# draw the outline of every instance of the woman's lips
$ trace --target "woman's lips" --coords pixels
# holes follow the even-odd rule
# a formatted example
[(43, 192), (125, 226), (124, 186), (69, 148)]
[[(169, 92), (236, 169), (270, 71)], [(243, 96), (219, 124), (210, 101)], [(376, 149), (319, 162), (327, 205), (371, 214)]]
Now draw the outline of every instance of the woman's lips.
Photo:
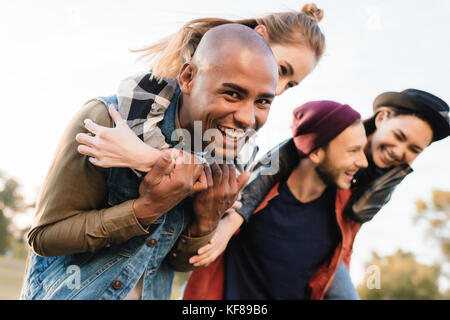
[(380, 159), (386, 166), (390, 166), (394, 164), (395, 163), (395, 159), (390, 155), (386, 148), (382, 148), (380, 151)]

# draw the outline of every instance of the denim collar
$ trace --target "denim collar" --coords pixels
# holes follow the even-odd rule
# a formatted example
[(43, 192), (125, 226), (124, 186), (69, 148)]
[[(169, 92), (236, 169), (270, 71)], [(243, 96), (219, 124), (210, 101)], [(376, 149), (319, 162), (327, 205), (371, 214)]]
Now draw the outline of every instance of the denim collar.
[(158, 125), (161, 131), (165, 138), (166, 143), (173, 147), (179, 142), (177, 141), (171, 141), (171, 137), (176, 128), (175, 124), (176, 112), (177, 108), (176, 107), (179, 95), (180, 95), (181, 91), (179, 87), (177, 87), (171, 101), (169, 106), (166, 111), (163, 119)]

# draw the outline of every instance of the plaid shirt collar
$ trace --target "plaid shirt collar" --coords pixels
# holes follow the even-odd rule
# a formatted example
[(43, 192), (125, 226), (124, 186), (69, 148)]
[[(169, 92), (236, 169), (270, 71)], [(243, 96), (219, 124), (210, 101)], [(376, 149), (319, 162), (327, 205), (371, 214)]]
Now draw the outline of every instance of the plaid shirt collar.
[[(160, 82), (156, 79), (151, 79), (151, 73), (146, 73), (133, 76), (124, 80), (120, 83), (117, 95), (118, 99), (118, 110), (123, 119), (125, 119), (128, 125), (139, 138), (152, 147), (159, 149), (165, 149), (171, 147), (166, 141), (166, 137), (159, 127), (164, 119), (166, 112), (170, 106), (172, 101), (176, 101), (175, 92), (178, 87), (176, 79), (164, 79)], [(171, 132), (174, 127), (174, 118), (172, 118), (172, 127), (166, 123), (167, 128), (166, 135), (170, 132), (168, 141), (170, 141)]]

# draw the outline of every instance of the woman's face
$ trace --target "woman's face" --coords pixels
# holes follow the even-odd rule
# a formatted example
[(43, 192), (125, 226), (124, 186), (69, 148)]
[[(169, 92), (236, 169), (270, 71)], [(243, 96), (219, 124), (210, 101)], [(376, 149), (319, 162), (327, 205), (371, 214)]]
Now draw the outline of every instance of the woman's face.
[(304, 45), (298, 44), (295, 45), (291, 44), (286, 45), (278, 44), (274, 44), (269, 41), (266, 28), (262, 25), (258, 25), (255, 29), (268, 43), (274, 55), (278, 65), (279, 79), (276, 92), (278, 96), (288, 89), (297, 85), (313, 70), (317, 63), (315, 52), (311, 49)]
[(388, 117), (388, 112), (382, 110), (375, 119), (376, 129), (370, 140), (370, 149), (374, 163), (377, 167), (382, 168), (403, 164), (411, 164), (416, 157), (431, 143), (433, 136), (432, 128), (427, 122), (413, 115), (400, 115)]
[(279, 79), (276, 92), (278, 96), (288, 89), (297, 85), (313, 70), (317, 62), (314, 51), (303, 45), (284, 45), (276, 44), (270, 46), (274, 55), (278, 65)]

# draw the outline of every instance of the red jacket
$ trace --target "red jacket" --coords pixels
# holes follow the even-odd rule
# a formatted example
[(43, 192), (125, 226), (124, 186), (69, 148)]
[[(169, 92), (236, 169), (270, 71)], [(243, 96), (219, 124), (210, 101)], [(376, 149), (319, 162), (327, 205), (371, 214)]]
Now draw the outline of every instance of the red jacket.
[[(343, 215), (344, 208), (351, 194), (351, 190), (337, 190), (336, 196), (335, 207), (336, 218), (342, 237), (335, 250), (331, 260), (325, 261), (311, 278), (308, 285), (310, 290), (310, 297), (314, 300), (322, 299), (332, 282), (337, 268), (343, 260), (349, 268), (353, 244), (356, 235), (360, 228), (361, 224), (353, 221)], [(192, 272), (188, 280), (183, 299), (188, 300), (219, 300), (223, 299), (224, 293), (224, 254), (221, 254), (216, 260), (207, 267), (201, 268)], [(266, 207), (269, 201), (278, 195), (279, 182), (270, 191), (259, 206), (254, 212), (254, 214)]]

